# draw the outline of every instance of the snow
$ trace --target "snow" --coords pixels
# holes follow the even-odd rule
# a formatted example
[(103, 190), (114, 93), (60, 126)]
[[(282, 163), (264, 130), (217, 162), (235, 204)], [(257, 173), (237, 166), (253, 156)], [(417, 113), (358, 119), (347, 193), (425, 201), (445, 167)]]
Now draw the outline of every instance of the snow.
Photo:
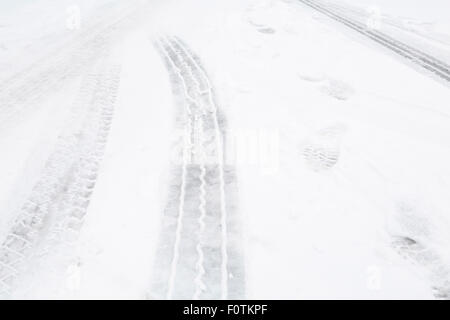
[[(100, 73), (103, 67), (120, 66), (120, 80), (112, 123), (92, 196), (82, 228), (75, 240), (52, 253), (42, 253), (46, 244), (43, 239), (25, 263), (15, 285), (11, 298), (116, 299), (152, 299), (151, 285), (170, 182), (170, 163), (178, 136), (176, 125), (177, 109), (168, 71), (153, 43), (162, 35), (175, 35), (184, 41), (201, 60), (213, 86), (219, 108), (226, 118), (228, 164), (236, 167), (237, 209), (240, 218), (245, 267), (245, 299), (434, 299), (432, 287), (448, 281), (450, 236), (450, 194), (450, 119), (448, 86), (411, 67), (396, 56), (297, 1), (251, 0), (210, 1), (204, 0), (132, 1), (129, 22), (117, 26), (123, 33), (111, 35), (106, 54), (91, 50), (102, 59), (87, 61), (86, 71), (63, 76), (58, 87), (43, 87), (43, 98), (25, 101), (26, 110), (0, 125), (0, 237), (6, 236), (19, 210), (30, 194), (70, 117), (70, 113), (86, 75)], [(0, 79), (4, 79), (41, 59), (51, 66), (55, 56), (52, 50), (71, 50), (73, 44), (88, 37), (83, 32), (86, 25), (95, 30), (95, 21), (110, 22), (128, 5), (119, 0), (85, 1), (59, 1), (38, 0), (0, 3)], [(443, 59), (449, 54), (448, 3), (442, 0), (424, 1), (375, 1), (326, 0), (349, 9), (379, 6), (383, 14), (397, 21), (404, 19), (432, 24), (424, 33), (430, 52)], [(413, 260), (417, 255), (411, 247), (401, 252), (393, 243), (395, 239), (414, 239), (431, 258), (428, 262)], [(67, 6), (81, 6), (82, 20), (81, 29), (77, 31), (66, 29)], [(418, 46), (425, 44), (406, 32), (387, 27), (381, 30)], [(0, 86), (0, 102), (8, 103), (7, 85)], [(348, 15), (356, 19), (355, 11), (347, 10)]]
[(444, 61), (448, 64), (450, 60), (449, 52), (450, 48), (450, 25), (448, 17), (448, 12), (450, 9), (450, 4), (446, 1), (441, 0), (423, 1), (419, 0), (407, 1), (399, 0), (393, 1), (379, 0), (369, 1), (365, 0), (356, 2), (349, 0), (325, 0), (319, 2), (325, 4), (334, 8), (338, 8), (352, 18), (376, 29), (386, 33), (405, 43), (410, 45)]
[(398, 18), (409, 19), (438, 24), (438, 25), (447, 26), (446, 33), (450, 33), (448, 22), (448, 11), (450, 8), (448, 1), (442, 0), (432, 0), (428, 1), (416, 0), (397, 0), (393, 1), (385, 0), (364, 0), (356, 2), (349, 0), (328, 0), (329, 2), (333, 2), (338, 4), (355, 5), (362, 8), (378, 7), (382, 13), (392, 15)]

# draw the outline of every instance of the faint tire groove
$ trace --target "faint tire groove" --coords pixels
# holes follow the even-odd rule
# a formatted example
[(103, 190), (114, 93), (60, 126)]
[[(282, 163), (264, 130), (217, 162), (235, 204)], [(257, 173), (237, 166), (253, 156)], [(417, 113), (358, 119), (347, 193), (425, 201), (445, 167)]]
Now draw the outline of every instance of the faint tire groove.
[(431, 249), (425, 246), (419, 242), (409, 237), (394, 237), (392, 241), (392, 247), (397, 251), (399, 255), (413, 264), (424, 269), (431, 284), (431, 288), (434, 296), (438, 299), (450, 300), (450, 268), (442, 260), (439, 254)]

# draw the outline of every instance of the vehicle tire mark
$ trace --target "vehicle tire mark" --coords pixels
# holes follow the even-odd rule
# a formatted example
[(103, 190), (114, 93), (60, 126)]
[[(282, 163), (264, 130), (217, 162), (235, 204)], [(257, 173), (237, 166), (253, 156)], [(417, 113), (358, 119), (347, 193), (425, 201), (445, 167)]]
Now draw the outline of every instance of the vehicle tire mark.
[(172, 176), (167, 205), (164, 213), (159, 246), (156, 255), (154, 282), (152, 282), (151, 295), (158, 298), (216, 299), (237, 298), (244, 296), (244, 273), (242, 251), (242, 244), (239, 238), (240, 230), (234, 225), (238, 223), (236, 215), (236, 178), (233, 167), (226, 167), (223, 163), (223, 122), (219, 121), (218, 112), (214, 99), (211, 85), (199, 61), (179, 38), (172, 37), (159, 40), (156, 46), (164, 60), (169, 71), (176, 101), (185, 107), (177, 110), (184, 116), (177, 115), (177, 125), (185, 137), (177, 140), (182, 144), (181, 149), (188, 152), (188, 157), (184, 153), (182, 165), (175, 164), (171, 171)]
[(103, 70), (88, 75), (80, 91), (80, 95), (74, 105), (66, 128), (59, 137), (54, 151), (47, 161), (41, 177), (33, 188), (30, 195), (18, 213), (12, 224), (9, 232), (0, 247), (0, 295), (9, 296), (13, 291), (16, 279), (25, 268), (26, 264), (41, 247), (41, 253), (50, 251), (56, 243), (65, 239), (69, 233), (73, 234), (78, 232), (82, 225), (96, 181), (108, 134), (111, 125), (114, 103), (119, 83), (120, 68), (116, 66), (109, 66)]

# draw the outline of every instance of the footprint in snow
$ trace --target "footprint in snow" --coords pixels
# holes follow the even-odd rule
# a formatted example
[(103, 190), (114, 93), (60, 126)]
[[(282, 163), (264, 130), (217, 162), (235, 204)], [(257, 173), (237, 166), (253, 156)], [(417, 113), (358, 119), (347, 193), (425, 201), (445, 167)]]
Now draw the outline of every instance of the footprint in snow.
[(325, 76), (323, 73), (316, 71), (312, 70), (306, 71), (307, 70), (302, 70), (302, 71), (297, 73), (300, 78), (301, 79), (305, 81), (317, 83), (321, 82), (325, 80)]
[(320, 87), (320, 91), (325, 94), (336, 99), (344, 101), (349, 99), (353, 94), (354, 92), (353, 88), (344, 82), (339, 80), (332, 79), (328, 79), (325, 84), (324, 84)]
[(424, 270), (429, 280), (433, 294), (438, 299), (450, 300), (450, 268), (443, 261), (438, 253), (415, 239), (405, 236), (398, 236), (393, 238), (391, 245), (398, 253), (401, 256), (412, 264)]
[(275, 29), (268, 27), (261, 27), (256, 30), (259, 32), (265, 34), (274, 34), (276, 32)]
[(320, 84), (319, 90), (324, 94), (339, 100), (347, 100), (355, 93), (352, 87), (346, 83), (342, 81), (326, 77), (325, 74), (313, 67), (314, 68), (304, 68), (300, 71), (297, 72), (297, 74), (302, 80), (314, 83)]
[(337, 124), (323, 129), (319, 131), (305, 143), (301, 149), (302, 156), (309, 168), (310, 168), (314, 171), (319, 172), (331, 169), (338, 163), (341, 151), (340, 149), (341, 139), (342, 135), (345, 133), (346, 129), (345, 125)]
[(273, 34), (277, 31), (275, 29), (264, 24), (256, 23), (249, 19), (248, 22), (251, 26), (255, 27), (258, 32), (265, 34)]
[(418, 205), (408, 201), (403, 200), (396, 203), (396, 214), (394, 218), (397, 224), (400, 228), (401, 232), (421, 239), (428, 239), (432, 236), (433, 232), (433, 227), (430, 222), (424, 214), (420, 214), (422, 210), (418, 209)]
[(417, 203), (413, 200), (405, 200), (405, 199), (396, 203), (396, 208), (394, 218), (395, 223), (398, 227), (397, 234), (392, 236), (391, 244), (394, 250), (403, 258), (415, 266), (421, 268), (429, 279), (434, 296), (439, 299), (450, 299), (450, 268), (439, 252), (429, 244), (433, 237), (436, 231), (435, 227), (428, 217), (429, 213)]

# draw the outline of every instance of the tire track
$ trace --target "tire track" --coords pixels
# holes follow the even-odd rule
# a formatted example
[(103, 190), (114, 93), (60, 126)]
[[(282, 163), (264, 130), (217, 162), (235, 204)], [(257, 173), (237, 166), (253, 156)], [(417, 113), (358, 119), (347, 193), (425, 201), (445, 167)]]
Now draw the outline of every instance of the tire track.
[[(415, 64), (425, 69), (430, 75), (435, 76), (441, 80), (447, 85), (450, 80), (450, 67), (445, 63), (433, 57), (378, 31), (369, 29), (365, 26), (359, 23), (346, 18), (341, 10), (335, 8), (331, 9), (329, 5), (320, 5), (318, 1), (306, 0), (299, 0), (304, 4), (315, 9), (333, 19), (340, 22), (391, 50)], [(393, 237), (391, 245), (401, 256), (408, 260), (413, 264), (421, 267), (425, 270), (430, 281), (434, 296), (439, 299), (450, 299), (450, 269), (439, 254), (432, 249), (411, 238), (405, 237)]]
[(80, 94), (72, 109), (72, 115), (68, 118), (67, 126), (59, 137), (53, 153), (47, 161), (41, 177), (33, 188), (28, 198), (19, 211), (0, 247), (0, 296), (9, 297), (13, 292), (20, 274), (27, 269), (27, 265), (37, 253), (41, 254), (52, 251), (56, 245), (75, 238), (82, 225), (96, 181), (112, 119), (114, 103), (119, 85), (120, 68), (116, 66), (108, 66), (86, 76)]
[(425, 274), (429, 281), (433, 294), (436, 299), (446, 300), (450, 300), (450, 269), (440, 255), (434, 250), (411, 238), (402, 236), (392, 237), (392, 246), (399, 255), (413, 265), (422, 268), (425, 272)]
[(53, 50), (47, 55), (0, 82), (0, 133), (24, 117), (39, 109), (39, 104), (48, 94), (59, 90), (69, 83), (69, 81), (83, 76), (111, 49), (117, 39), (121, 39), (143, 14), (138, 10), (139, 6), (129, 4), (124, 6), (122, 11), (113, 13), (107, 12), (99, 18), (83, 28), (78, 35), (63, 45)]
[(410, 62), (423, 68), (427, 73), (440, 80), (444, 80), (444, 83), (448, 85), (450, 81), (450, 66), (443, 62), (419, 50), (397, 40), (385, 34), (375, 30), (370, 29), (362, 24), (347, 18), (326, 6), (321, 4), (317, 1), (305, 0), (298, 0), (303, 4), (308, 6), (341, 23), (376, 42), (401, 56)]
[(224, 165), (224, 124), (214, 100), (213, 89), (206, 74), (199, 61), (181, 40), (174, 37), (160, 39), (156, 45), (168, 68), (177, 104), (177, 128), (183, 133), (175, 147), (181, 151), (182, 155), (181, 163), (172, 163), (171, 179), (167, 205), (163, 217), (160, 241), (156, 256), (154, 279), (151, 286), (151, 295), (156, 298), (181, 299), (215, 299), (242, 298), (244, 294), (244, 270), (238, 217), (236, 213), (236, 184), (235, 169)]

